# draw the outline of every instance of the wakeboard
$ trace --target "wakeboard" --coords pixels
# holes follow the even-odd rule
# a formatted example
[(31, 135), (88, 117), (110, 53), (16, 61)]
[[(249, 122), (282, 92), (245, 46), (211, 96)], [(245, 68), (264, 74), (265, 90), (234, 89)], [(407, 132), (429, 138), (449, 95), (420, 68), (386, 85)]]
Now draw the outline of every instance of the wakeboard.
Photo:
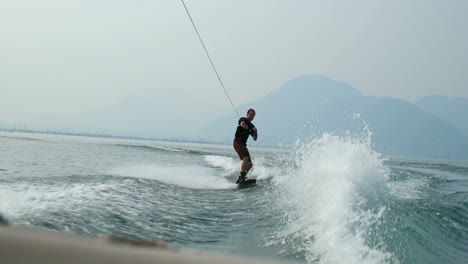
[(238, 184), (237, 183), (237, 188), (240, 189), (242, 189), (252, 187), (256, 185), (256, 179), (248, 179), (244, 181)]

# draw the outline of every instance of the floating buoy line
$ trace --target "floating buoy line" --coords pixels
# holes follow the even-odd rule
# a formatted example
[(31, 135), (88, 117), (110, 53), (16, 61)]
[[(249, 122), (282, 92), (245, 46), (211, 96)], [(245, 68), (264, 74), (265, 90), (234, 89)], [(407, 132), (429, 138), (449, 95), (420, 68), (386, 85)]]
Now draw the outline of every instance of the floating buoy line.
[(240, 118), (240, 116), (235, 107), (228, 92), (227, 91), (216, 68), (203, 41), (195, 24), (186, 5), (184, 1), (185, 0), (181, 0), (182, 3), (193, 26), (194, 29), (204, 50), (218, 79), (220, 84), (224, 91), (233, 109), (239, 118)]

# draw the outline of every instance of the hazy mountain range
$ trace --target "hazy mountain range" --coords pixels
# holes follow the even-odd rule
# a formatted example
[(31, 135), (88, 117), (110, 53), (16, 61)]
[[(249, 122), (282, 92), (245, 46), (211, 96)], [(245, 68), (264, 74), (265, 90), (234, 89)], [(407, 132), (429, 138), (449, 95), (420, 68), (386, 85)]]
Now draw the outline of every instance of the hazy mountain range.
[[(358, 135), (364, 132), (366, 125), (372, 133), (372, 144), (375, 149), (384, 154), (399, 156), (445, 158), (468, 157), (468, 98), (450, 98), (443, 96), (424, 97), (413, 103), (400, 99), (365, 96), (349, 85), (323, 76), (308, 75), (292, 79), (275, 91), (247, 105), (241, 105), (238, 109), (239, 114), (244, 116), (247, 109), (251, 107), (258, 110), (254, 123), (259, 130), (259, 142), (248, 141), (254, 145), (277, 146), (287, 146), (298, 140), (308, 140), (318, 137), (325, 132), (341, 135), (345, 134)], [(154, 102), (144, 97), (132, 97), (109, 109), (95, 113), (79, 114), (72, 116), (53, 116), (49, 115), (36, 118), (30, 125), (34, 128), (68, 131), (103, 132), (148, 137), (163, 137), (170, 138), (170, 135), (162, 135), (160, 129), (161, 125), (178, 126), (182, 129), (198, 122), (196, 117), (191, 122), (172, 117), (169, 121), (165, 120), (166, 112), (156, 111)], [(237, 124), (238, 117), (235, 112), (214, 120), (199, 132), (184, 138), (231, 144)]]
[[(356, 135), (365, 132), (364, 128), (366, 123), (372, 134), (372, 145), (379, 152), (390, 155), (417, 157), (468, 157), (468, 99), (440, 97), (423, 97), (414, 104), (407, 101), (393, 98), (381, 98), (370, 96), (364, 96), (355, 89), (346, 83), (335, 81), (323, 76), (303, 76), (291, 80), (286, 83), (278, 90), (250, 104), (239, 107), (238, 111), (242, 116), (249, 107), (255, 108), (258, 112), (254, 121), (259, 130), (259, 143), (270, 145), (289, 145), (297, 139), (307, 140), (318, 136), (325, 132)], [(233, 113), (215, 121), (202, 132), (214, 139), (225, 142), (230, 142), (238, 119), (237, 115)]]
[(425, 111), (432, 114), (437, 117), (460, 129), (465, 135), (468, 135), (468, 98), (450, 98), (446, 96), (427, 96), (422, 98), (421, 98), (415, 102), (416, 105)]

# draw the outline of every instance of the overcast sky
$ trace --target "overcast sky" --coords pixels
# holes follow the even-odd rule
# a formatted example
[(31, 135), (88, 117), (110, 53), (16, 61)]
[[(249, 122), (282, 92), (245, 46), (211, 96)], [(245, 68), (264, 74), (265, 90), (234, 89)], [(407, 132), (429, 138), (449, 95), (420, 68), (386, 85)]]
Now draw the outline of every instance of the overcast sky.
[[(412, 100), (425, 95), (441, 94), (468, 98), (468, 0), (362, 0), (356, 1), (340, 0), (231, 0), (185, 0), (190, 12), (235, 105), (251, 102), (277, 89), (289, 79), (306, 74), (322, 74), (337, 80), (347, 82), (366, 95), (389, 96)], [(0, 0), (0, 121), (18, 122), (45, 113), (70, 114), (102, 110), (124, 101), (129, 97), (152, 97), (155, 107), (149, 111), (172, 113), (175, 118), (186, 116), (196, 125), (198, 119), (223, 115), (232, 110), (199, 42), (181, 2), (177, 0), (142, 1), (98, 0)]]

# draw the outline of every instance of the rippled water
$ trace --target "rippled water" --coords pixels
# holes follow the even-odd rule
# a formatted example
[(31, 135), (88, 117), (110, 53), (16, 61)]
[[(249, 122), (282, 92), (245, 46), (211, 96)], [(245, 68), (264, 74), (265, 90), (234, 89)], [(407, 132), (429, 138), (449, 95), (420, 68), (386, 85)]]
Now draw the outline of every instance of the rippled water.
[(149, 141), (0, 132), (0, 211), (17, 225), (25, 225), (93, 236), (113, 234), (139, 240), (162, 240), (171, 245), (190, 250), (204, 250), (226, 254), (263, 256), (291, 259), (309, 263), (464, 263), (468, 256), (468, 166), (462, 161), (421, 161), (385, 158), (372, 150), (370, 138), (347, 138), (325, 135), (316, 141), (300, 144), (294, 150), (252, 149), (254, 167), (250, 177), (257, 178), (257, 186), (239, 191), (234, 183), (240, 164), (230, 146)]

